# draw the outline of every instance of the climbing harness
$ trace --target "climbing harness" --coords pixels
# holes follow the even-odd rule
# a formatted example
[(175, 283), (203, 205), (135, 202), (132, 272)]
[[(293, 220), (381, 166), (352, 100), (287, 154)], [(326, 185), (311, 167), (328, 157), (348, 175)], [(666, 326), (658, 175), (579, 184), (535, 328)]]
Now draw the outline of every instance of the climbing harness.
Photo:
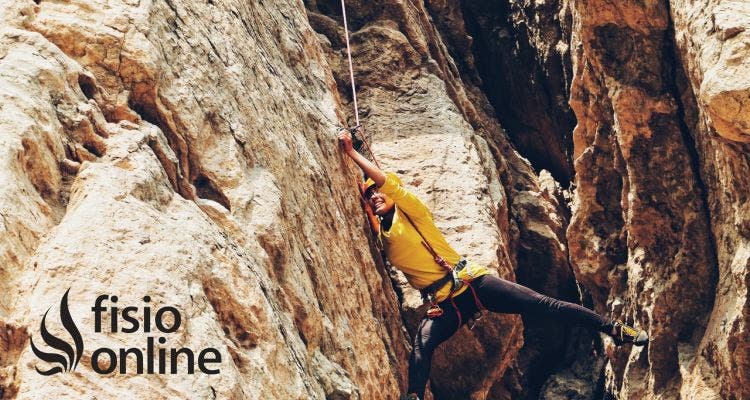
[(411, 219), (408, 215), (403, 213), (407, 220), (419, 235), (423, 246), (429, 251), (436, 263), (446, 271), (446, 275), (442, 278), (424, 288), (420, 292), (424, 302), (428, 304), (427, 316), (430, 318), (435, 318), (439, 317), (443, 314), (443, 310), (439, 305), (436, 294), (445, 284), (450, 283), (451, 287), (448, 297), (458, 317), (458, 327), (460, 328), (463, 321), (461, 312), (455, 302), (453, 295), (465, 285), (470, 289), (478, 310), (467, 322), (469, 329), (473, 329), (476, 321), (482, 318), (482, 313), (486, 310), (482, 304), (470, 280), (458, 278), (459, 273), (467, 264), (466, 259), (462, 258), (455, 266), (451, 266), (437, 253)]

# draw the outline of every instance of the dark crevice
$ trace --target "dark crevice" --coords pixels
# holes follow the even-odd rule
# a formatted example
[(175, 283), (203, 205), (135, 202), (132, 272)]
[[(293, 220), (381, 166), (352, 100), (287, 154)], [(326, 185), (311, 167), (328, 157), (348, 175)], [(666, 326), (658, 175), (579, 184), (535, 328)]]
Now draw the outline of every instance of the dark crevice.
[(78, 82), (81, 89), (83, 93), (87, 99), (93, 99), (97, 93), (97, 90), (95, 82), (93, 78), (87, 75), (83, 74), (79, 74), (78, 78)]
[(178, 191), (177, 172), (177, 165), (171, 161), (169, 157), (158, 141), (159, 140), (153, 139), (149, 140), (148, 144), (156, 156), (166, 173), (168, 178), (169, 183), (176, 192)]
[(226, 210), (231, 210), (229, 200), (221, 189), (201, 167), (195, 154), (191, 154), (187, 142), (177, 133), (173, 131), (158, 110), (155, 104), (148, 102), (137, 102), (131, 98), (129, 102), (130, 108), (138, 114), (143, 120), (156, 126), (163, 132), (167, 139), (168, 145), (178, 159), (177, 163), (173, 162), (157, 140), (151, 140), (149, 144), (162, 165), (174, 190), (186, 199), (193, 199), (197, 197), (214, 201), (222, 205)]
[(181, 149), (186, 146), (183, 141), (172, 130), (159, 113), (155, 104), (151, 101), (143, 101), (139, 102), (132, 98), (129, 101), (129, 107), (141, 117), (144, 121), (148, 122), (157, 127), (163, 132), (167, 139), (168, 145), (177, 158), (177, 163), (173, 162), (167, 154), (166, 149), (162, 149), (158, 140), (149, 142), (150, 147), (152, 148), (167, 174), (171, 185), (176, 192), (186, 199), (194, 199), (193, 191), (182, 171), (181, 164), (187, 164), (187, 157)]
[[(568, 188), (573, 175), (572, 156), (572, 131), (576, 122), (575, 117), (567, 102), (572, 68), (569, 55), (561, 55), (553, 51), (544, 59), (540, 52), (532, 43), (533, 27), (524, 22), (537, 17), (546, 20), (539, 23), (555, 26), (558, 39), (568, 41), (566, 30), (554, 15), (557, 11), (558, 4), (523, 9), (519, 4), (486, 2), (462, 2), (462, 11), (467, 32), (473, 37), (472, 51), (482, 89), (493, 107), (500, 122), (519, 153), (530, 161), (537, 173), (543, 169), (550, 171), (553, 176), (564, 188)], [(549, 27), (540, 24), (541, 29)]]
[(304, 0), (304, 3), (307, 9), (313, 10), (313, 9), (320, 13), (330, 17), (341, 17), (342, 15), (340, 5), (340, 3), (335, 0), (325, 0), (321, 1), (309, 0)]
[(102, 157), (104, 155), (105, 151), (95, 144), (96, 143), (90, 142), (86, 142), (81, 145), (86, 149), (86, 150), (98, 157)]
[[(524, 328), (524, 346), (517, 357), (522, 364), (523, 396), (536, 399), (542, 386), (552, 373), (565, 363), (572, 361), (565, 359), (564, 354), (566, 347), (570, 346), (579, 332), (557, 321), (531, 316), (522, 316)], [(520, 220), (516, 222), (521, 230), (517, 258), (516, 279), (518, 283), (544, 294), (566, 301), (578, 302), (578, 291), (571, 271), (562, 268), (554, 254), (548, 251), (550, 245), (542, 238), (527, 229), (526, 222)]]
[[(377, 20), (379, 11), (377, 6), (364, 2), (356, 5), (348, 3), (346, 8), (347, 16), (347, 23), (350, 35), (362, 28), (369, 22)], [(343, 27), (344, 23), (340, 0), (304, 0), (307, 10), (312, 11), (330, 18), (336, 21), (343, 33)]]
[(96, 83), (93, 78), (87, 75), (81, 74), (78, 77), (78, 86), (80, 86), (84, 96), (89, 100), (93, 99), (97, 92), (96, 87)]
[(158, 127), (164, 131), (159, 117), (155, 109), (155, 105), (152, 104), (148, 106), (144, 104), (136, 102), (131, 98), (128, 105), (134, 111), (145, 121), (150, 123)]
[(229, 211), (230, 209), (230, 203), (228, 199), (219, 188), (218, 189), (214, 182), (204, 175), (200, 174), (193, 182), (196, 189), (197, 195), (200, 198), (212, 200), (220, 204)]

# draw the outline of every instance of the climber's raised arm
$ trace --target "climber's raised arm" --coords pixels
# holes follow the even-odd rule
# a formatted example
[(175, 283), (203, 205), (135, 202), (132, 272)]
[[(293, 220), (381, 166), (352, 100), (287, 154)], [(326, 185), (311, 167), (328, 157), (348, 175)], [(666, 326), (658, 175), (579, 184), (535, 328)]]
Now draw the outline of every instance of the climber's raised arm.
[(380, 187), (386, 182), (386, 174), (376, 165), (359, 153), (353, 147), (351, 134), (348, 129), (341, 128), (338, 133), (338, 138), (343, 150), (362, 170), (365, 174), (373, 180), (378, 187)]
[[(370, 201), (374, 195), (376, 201), (372, 204), (375, 214), (382, 215), (386, 210), (390, 210), (390, 203), (395, 202), (403, 212), (414, 218), (419, 218), (432, 215), (426, 205), (415, 195), (406, 189), (402, 184), (400, 179), (394, 173), (385, 173), (375, 164), (353, 149), (350, 132), (345, 129), (340, 129), (338, 137), (343, 149), (349, 157), (357, 163), (363, 171), (371, 180), (369, 185), (365, 182), (364, 194)], [(368, 190), (373, 186), (372, 181), (378, 190), (374, 192)], [(380, 207), (377, 206), (379, 202), (385, 202), (385, 207)]]

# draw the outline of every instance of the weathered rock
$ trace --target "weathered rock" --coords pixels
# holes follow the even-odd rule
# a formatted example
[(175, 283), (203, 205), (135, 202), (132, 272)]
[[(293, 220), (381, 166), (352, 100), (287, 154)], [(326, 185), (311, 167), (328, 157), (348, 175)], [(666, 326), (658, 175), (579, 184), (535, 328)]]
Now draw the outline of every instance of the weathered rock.
[(718, 278), (713, 309), (704, 335), (681, 393), (683, 397), (740, 399), (750, 397), (750, 334), (748, 330), (750, 311), (748, 292), (750, 285), (750, 177), (750, 146), (738, 142), (748, 142), (747, 120), (748, 116), (747, 100), (750, 90), (748, 79), (750, 50), (747, 45), (750, 35), (747, 31), (749, 10), (747, 2), (709, 2), (701, 6), (673, 0), (670, 4), (674, 22), (677, 47), (681, 62), (677, 72), (687, 71), (678, 76), (678, 86), (681, 91), (686, 124), (694, 141), (709, 211), (713, 246), (717, 255)]
[[(385, 167), (398, 171), (433, 209), (438, 224), (460, 251), (499, 270), (501, 276), (514, 280), (514, 270), (529, 276), (524, 282), (551, 295), (577, 301), (578, 295), (567, 259), (564, 233), (567, 214), (551, 191), (545, 193), (530, 165), (518, 156), (493, 114), (492, 107), (478, 86), (477, 73), (472, 60), (471, 38), (466, 33), (461, 12), (455, 5), (442, 2), (429, 2), (427, 10), (397, 1), (350, 3), (348, 11), (359, 96), (359, 103), (376, 155)], [(507, 335), (520, 333), (519, 323), (497, 318), (473, 333), (478, 343), (463, 331), (443, 346), (436, 356), (431, 382), (436, 398), (498, 398), (487, 394), (507, 379), (503, 374), (518, 345)], [(330, 55), (342, 97), (350, 96), (342, 24), (337, 4), (317, 1), (308, 5), (312, 26), (325, 37), (324, 42), (331, 45)], [(549, 372), (549, 357), (565, 348), (563, 340), (569, 329), (553, 322), (540, 322), (531, 334), (535, 341), (526, 350), (524, 371), (535, 377), (528, 384), (538, 390)], [(412, 332), (422, 312), (418, 294), (402, 282), (398, 285), (404, 291), (405, 319)], [(471, 138), (469, 122), (480, 136)], [(437, 21), (437, 30), (429, 25), (430, 17)], [(501, 342), (499, 360), (494, 342)], [(487, 239), (499, 236), (499, 243)]]
[[(474, 96), (473, 101), (489, 114), (494, 114), (487, 97), (497, 112), (519, 152), (530, 159), (535, 169), (548, 168), (566, 185), (570, 171), (568, 149), (573, 144), (570, 135), (572, 114), (566, 100), (570, 77), (569, 61), (564, 58), (567, 51), (566, 37), (561, 34), (570, 31), (568, 6), (554, 2), (545, 3), (533, 2), (502, 4), (495, 2), (463, 2), (459, 8), (456, 4), (431, 0), (429, 9), (461, 72), (461, 78)], [(543, 293), (570, 301), (579, 302), (580, 298), (569, 263), (564, 232), (570, 217), (559, 185), (547, 171), (542, 170), (538, 179), (518, 179), (530, 175), (528, 166), (513, 161), (518, 159), (513, 151), (500, 151), (502, 159), (514, 164), (513, 172), (503, 179), (509, 199), (511, 243), (510, 252), (516, 272), (517, 281)], [(524, 318), (524, 346), (504, 378), (493, 386), (488, 398), (504, 398), (535, 397), (544, 382), (553, 371), (559, 372), (572, 363), (590, 364), (592, 360), (588, 351), (569, 356), (562, 356), (572, 343), (590, 340), (590, 333), (574, 330), (557, 321), (534, 318)], [(508, 148), (504, 133), (493, 132), (492, 136), (502, 149)], [(536, 128), (516, 130), (520, 126)], [(552, 103), (558, 103), (559, 107), (548, 107)]]
[[(209, 398), (390, 398), (398, 391), (405, 350), (395, 297), (370, 256), (349, 169), (342, 161), (331, 133), (338, 122), (330, 72), (301, 4), (278, 2), (272, 6), (235, 2), (196, 4), (188, 2), (7, 2), (2, 2), (2, 124), (5, 133), (2, 206), (4, 224), (2, 314), (9, 349), (1, 359), (3, 393), (18, 398), (80, 397)], [(89, 368), (79, 368), (76, 373), (43, 377), (33, 370), (38, 363), (24, 339), (27, 334), (38, 339), (40, 317), (48, 307), (56, 304), (69, 286), (71, 312), (86, 342), (82, 364), (90, 364), (93, 348), (144, 346), (145, 336), (126, 334), (96, 335), (89, 306), (98, 294), (118, 295), (120, 304), (139, 304), (146, 294), (154, 305), (174, 305), (182, 312), (184, 324), (178, 335), (167, 335), (166, 347), (218, 348), (223, 356), (219, 375), (97, 375)]]
[[(664, 3), (574, 1), (574, 82), (570, 101), (579, 121), (574, 134), (577, 179), (572, 221), (568, 233), (571, 258), (583, 283), (591, 289), (597, 307), (648, 329), (652, 339), (647, 349), (610, 349), (607, 387), (620, 398), (744, 398), (748, 387), (743, 366), (747, 364), (747, 335), (742, 326), (747, 317), (747, 239), (736, 229), (750, 217), (741, 196), (747, 186), (747, 160), (736, 145), (728, 145), (710, 135), (715, 129), (736, 140), (726, 125), (741, 126), (741, 113), (734, 119), (715, 111), (726, 87), (742, 87), (743, 74), (734, 82), (726, 74), (720, 85), (699, 78), (710, 67), (705, 54), (718, 54), (727, 35), (712, 35), (710, 40), (701, 39), (699, 14), (714, 12), (704, 3), (671, 2), (675, 23), (673, 27), (668, 4)], [(710, 61), (711, 77), (733, 70), (720, 55)], [(691, 73), (690, 86), (686, 85), (679, 59)], [(718, 327), (723, 321), (735, 323), (733, 331)], [(731, 342), (736, 346), (730, 351), (720, 351)], [(679, 47), (675, 49), (673, 34)]]
[[(571, 16), (568, 7), (561, 1), (486, 1), (460, 1), (466, 27), (465, 32), (473, 39), (471, 48), (475, 57), (464, 57), (460, 50), (456, 56), (458, 61), (466, 60), (465, 70), (478, 76), (477, 81), (491, 102), (498, 118), (507, 132), (515, 147), (537, 170), (546, 169), (566, 187), (571, 180), (573, 167), (571, 161), (572, 146), (571, 133), (576, 121), (568, 104), (570, 82), (572, 77), (569, 48)], [(438, 22), (444, 13), (443, 9), (434, 7), (433, 15)]]
[(701, 109), (718, 135), (733, 141), (750, 142), (750, 68), (747, 46), (750, 35), (750, 4), (744, 1), (719, 1), (691, 2), (672, 0), (670, 4), (675, 26), (675, 35), (680, 48), (681, 58), (690, 77), (690, 82)]
[[(426, 24), (428, 16), (425, 9), (413, 9), (402, 1), (387, 1), (381, 3), (352, 3), (349, 8), (350, 24), (356, 30), (352, 35), (352, 50), (359, 93), (360, 107), (373, 152), (384, 168), (397, 173), (431, 208), (438, 224), (452, 244), (469, 258), (499, 270), (504, 275), (513, 273), (508, 257), (508, 234), (499, 229), (496, 220), (507, 220), (507, 197), (494, 169), (491, 153), (483, 139), (475, 138), (465, 108), (477, 113), (467, 99), (454, 65), (434, 28)], [(501, 376), (520, 344), (520, 320), (508, 317), (494, 316), (474, 331), (462, 330), (444, 345), (434, 358), (431, 387), (437, 398), (483, 397), (491, 385)], [(343, 30), (330, 24), (331, 19), (339, 18), (333, 6), (325, 6), (319, 2), (310, 6), (314, 25), (318, 31), (326, 35), (326, 42), (340, 45), (329, 51), (343, 97), (348, 95), (348, 66), (343, 58)], [(424, 312), (417, 291), (402, 284), (406, 323), (411, 335)], [(391, 10), (386, 16), (378, 13), (383, 9)], [(328, 16), (318, 14), (328, 12)]]

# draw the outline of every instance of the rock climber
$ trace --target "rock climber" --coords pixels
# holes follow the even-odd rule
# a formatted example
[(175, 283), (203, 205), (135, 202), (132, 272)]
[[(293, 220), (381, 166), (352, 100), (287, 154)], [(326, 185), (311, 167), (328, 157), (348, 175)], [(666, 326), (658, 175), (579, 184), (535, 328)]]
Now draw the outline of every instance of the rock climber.
[(423, 398), (431, 366), (431, 360), (434, 350), (471, 319), (480, 317), (478, 312), (485, 310), (500, 313), (529, 315), (553, 318), (597, 330), (611, 336), (617, 345), (631, 343), (643, 347), (648, 341), (647, 333), (600, 315), (580, 305), (551, 298), (519, 284), (491, 275), (486, 267), (464, 260), (447, 242), (434, 223), (430, 210), (419, 198), (405, 188), (395, 174), (385, 172), (353, 148), (351, 131), (342, 127), (338, 133), (338, 139), (343, 151), (357, 164), (368, 178), (361, 188), (365, 204), (379, 219), (378, 234), (390, 263), (403, 272), (410, 284), (421, 291), (423, 299), (430, 305), (414, 336), (409, 361), (407, 394), (402, 399), (411, 400)]

